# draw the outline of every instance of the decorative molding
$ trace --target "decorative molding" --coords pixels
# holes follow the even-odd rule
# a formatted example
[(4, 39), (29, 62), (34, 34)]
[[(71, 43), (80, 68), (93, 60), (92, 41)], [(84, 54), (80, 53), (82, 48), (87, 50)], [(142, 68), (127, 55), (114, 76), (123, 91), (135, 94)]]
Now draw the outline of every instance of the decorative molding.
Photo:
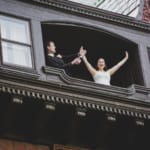
[(55, 111), (55, 104), (53, 104), (49, 103), (45, 105), (45, 108), (52, 111)]
[(116, 122), (116, 116), (113, 114), (107, 114), (107, 120), (112, 122)]
[[(96, 94), (100, 93), (105, 95), (106, 94), (108, 98), (109, 96), (112, 97), (112, 92), (114, 97), (115, 96), (119, 97), (119, 96), (123, 99), (125, 97), (135, 97), (136, 99), (136, 101), (141, 101), (146, 100), (150, 101), (150, 98), (148, 98), (150, 93), (150, 89), (148, 88), (142, 87), (144, 86), (136, 85), (132, 84), (130, 87), (126, 88), (121, 87), (113, 86), (100, 85), (90, 81), (87, 81), (71, 77), (67, 75), (63, 69), (60, 69), (47, 66), (44, 66), (43, 69), (44, 72), (50, 75), (54, 75), (59, 77), (62, 81), (68, 85), (73, 86), (75, 87), (75, 85), (78, 89), (86, 91), (87, 88), (91, 90), (92, 93)], [(142, 98), (140, 100), (139, 94), (142, 94)], [(88, 90), (87, 93), (89, 92)], [(145, 96), (145, 100), (144, 98)]]
[(44, 88), (42, 84), (36, 84), (31, 86), (29, 82), (25, 84), (21, 83), (17, 84), (16, 81), (12, 82), (11, 80), (11, 82), (7, 80), (0, 80), (0, 92), (5, 93), (12, 95), (18, 96), (23, 98), (26, 97), (32, 98), (36, 100), (36, 101), (40, 100), (47, 104), (53, 104), (51, 103), (58, 104), (63, 104), (72, 105), (78, 108), (88, 109), (106, 112), (108, 113), (122, 115), (127, 116), (144, 119), (150, 119), (150, 106), (149, 108), (150, 103), (144, 103), (139, 104), (139, 103), (140, 102), (133, 99), (130, 99), (134, 101), (128, 101), (127, 102), (128, 98), (122, 98), (116, 102), (117, 97), (116, 97), (112, 94), (111, 98), (109, 99), (103, 99), (103, 96), (100, 96), (101, 92), (98, 97), (89, 95), (90, 93), (91, 92), (86, 92), (86, 96), (83, 95), (82, 91), (79, 93), (75, 94), (68, 91), (64, 91), (63, 87), (59, 88), (60, 89), (54, 90), (52, 88), (52, 83), (47, 87)]
[(13, 76), (17, 78), (17, 79), (20, 78), (27, 78), (28, 80), (28, 78), (32, 79), (36, 79), (40, 77), (40, 75), (34, 70), (28, 70), (24, 69), (23, 71), (23, 69), (21, 70), (14, 68), (16, 67), (12, 68), (7, 66), (0, 66), (0, 73), (1, 75), (7, 77), (5, 76), (12, 77)]
[(144, 22), (131, 17), (126, 16), (115, 13), (109, 12), (110, 11), (101, 10), (97, 8), (95, 8), (88, 6), (83, 5), (69, 1), (63, 0), (56, 0), (58, 1), (52, 0), (23, 0), (26, 2), (31, 2), (42, 4), (46, 6), (50, 6), (54, 8), (60, 9), (65, 11), (69, 11), (69, 13), (76, 13), (80, 15), (84, 15), (84, 17), (89, 17), (93, 19), (99, 19), (109, 22), (107, 21), (114, 23), (118, 25), (127, 25), (127, 26), (139, 29), (150, 31), (150, 24)]
[(78, 116), (85, 117), (86, 115), (86, 113), (87, 109), (78, 107), (76, 109), (76, 113)]
[[(131, 95), (135, 94), (135, 90), (134, 86), (132, 86), (128, 88), (121, 88), (116, 86), (112, 86), (100, 85), (90, 81), (83, 80), (76, 78), (71, 77), (67, 75), (63, 69), (60, 69), (52, 67), (47, 66), (43, 66), (43, 71), (48, 74), (50, 75), (54, 75), (60, 77), (61, 80), (65, 83), (69, 85), (79, 86), (77, 87), (82, 88), (86, 89), (84, 88), (94, 89), (95, 92), (101, 91), (106, 92), (112, 92), (118, 96), (120, 95), (121, 96), (133, 96)], [(107, 93), (108, 95), (110, 94), (108, 93)], [(96, 91), (97, 90), (99, 91)]]
[(22, 98), (17, 96), (13, 96), (13, 101), (14, 103), (23, 104), (23, 99)]
[(136, 92), (148, 95), (150, 94), (150, 88), (146, 88), (142, 86), (138, 85), (134, 85), (133, 83), (132, 88), (135, 89), (135, 93)]
[(144, 120), (140, 119), (135, 119), (135, 122), (137, 126), (144, 126)]

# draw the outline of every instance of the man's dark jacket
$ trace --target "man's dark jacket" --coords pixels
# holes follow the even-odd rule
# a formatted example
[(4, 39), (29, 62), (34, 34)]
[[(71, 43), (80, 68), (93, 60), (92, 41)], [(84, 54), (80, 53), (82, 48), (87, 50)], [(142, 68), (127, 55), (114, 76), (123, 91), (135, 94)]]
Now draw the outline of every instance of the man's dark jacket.
[[(49, 56), (48, 54), (47, 59), (47, 65), (53, 67), (64, 69), (65, 69), (66, 73), (68, 73), (68, 68), (74, 65), (71, 64), (71, 62), (74, 58), (78, 57), (78, 54), (71, 54), (73, 55), (63, 56), (62, 57), (62, 58), (56, 56), (52, 57), (54, 56)], [(69, 61), (67, 64), (66, 61)]]

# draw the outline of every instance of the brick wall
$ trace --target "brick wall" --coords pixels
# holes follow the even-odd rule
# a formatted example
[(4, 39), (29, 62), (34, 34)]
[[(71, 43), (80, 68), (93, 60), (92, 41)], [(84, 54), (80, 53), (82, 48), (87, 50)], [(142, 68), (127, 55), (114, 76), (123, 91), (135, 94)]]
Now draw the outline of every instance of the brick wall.
[(143, 20), (150, 23), (150, 0), (145, 0), (143, 11)]
[(14, 141), (8, 140), (6, 140), (0, 139), (0, 150), (48, 150), (50, 149), (46, 146), (36, 145), (27, 143)]

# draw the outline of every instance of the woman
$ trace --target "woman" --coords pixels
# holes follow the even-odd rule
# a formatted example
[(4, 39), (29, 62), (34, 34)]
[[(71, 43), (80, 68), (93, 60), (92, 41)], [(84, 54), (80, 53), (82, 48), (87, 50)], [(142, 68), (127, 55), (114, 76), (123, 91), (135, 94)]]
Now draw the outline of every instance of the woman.
[(111, 76), (122, 66), (123, 66), (128, 59), (128, 53), (126, 50), (125, 55), (125, 57), (119, 62), (114, 66), (111, 68), (107, 70), (106, 69), (106, 64), (104, 58), (99, 58), (97, 62), (97, 68), (99, 69), (95, 69), (88, 61), (86, 57), (86, 55), (83, 55), (82, 57), (83, 61), (85, 64), (88, 70), (92, 76), (96, 84), (97, 83), (106, 85), (110, 85)]

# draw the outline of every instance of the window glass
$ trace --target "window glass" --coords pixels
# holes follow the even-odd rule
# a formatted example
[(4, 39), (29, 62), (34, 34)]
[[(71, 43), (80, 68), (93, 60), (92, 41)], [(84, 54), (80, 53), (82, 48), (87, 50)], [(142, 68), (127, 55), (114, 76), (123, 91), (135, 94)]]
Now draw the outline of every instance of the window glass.
[(84, 4), (85, 5), (87, 5), (101, 9), (107, 10), (110, 11), (121, 14), (126, 15), (133, 17), (135, 17), (136, 18), (139, 12), (140, 0), (69, 0), (71, 1)]
[(32, 68), (31, 46), (31, 40), (30, 35), (29, 22), (27, 21), (22, 20), (14, 18), (8, 17), (1, 15), (0, 16), (0, 28), (1, 38), (2, 56), (2, 60), (4, 64), (8, 64), (20, 66)]
[(7, 42), (2, 42), (2, 46), (3, 62), (6, 63), (7, 63), (19, 65), (27, 67), (32, 67), (31, 57), (30, 48), (31, 47), (25, 46), (14, 44)]
[(30, 44), (29, 28), (28, 22), (17, 19), (12, 18), (3, 16), (0, 16), (1, 33), (1, 37), (8, 40), (11, 40), (24, 43)]

